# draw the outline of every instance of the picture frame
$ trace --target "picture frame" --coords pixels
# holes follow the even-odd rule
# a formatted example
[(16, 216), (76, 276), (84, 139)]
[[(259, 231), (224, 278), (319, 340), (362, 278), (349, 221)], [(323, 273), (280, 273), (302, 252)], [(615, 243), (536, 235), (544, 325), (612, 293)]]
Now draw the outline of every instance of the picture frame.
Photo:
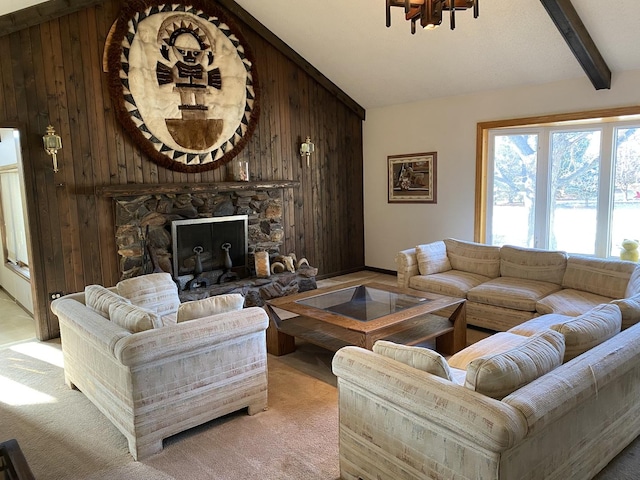
[(388, 203), (437, 203), (437, 152), (427, 152), (410, 154), (388, 156)]

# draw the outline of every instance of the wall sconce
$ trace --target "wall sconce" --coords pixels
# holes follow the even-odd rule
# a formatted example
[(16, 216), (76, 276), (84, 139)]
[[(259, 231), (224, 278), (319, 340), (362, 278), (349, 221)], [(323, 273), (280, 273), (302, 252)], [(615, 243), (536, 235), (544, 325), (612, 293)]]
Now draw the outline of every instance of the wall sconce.
[(303, 159), (306, 155), (307, 167), (309, 167), (310, 163), (309, 159), (312, 152), (313, 153), (315, 149), (315, 147), (311, 140), (309, 136), (307, 136), (305, 142), (301, 144), (300, 150), (300, 154)]
[(54, 172), (58, 172), (57, 155), (57, 151), (62, 148), (61, 137), (55, 134), (55, 130), (53, 126), (49, 125), (46, 130), (46, 135), (42, 136), (45, 151), (52, 156), (53, 164), (53, 168)]

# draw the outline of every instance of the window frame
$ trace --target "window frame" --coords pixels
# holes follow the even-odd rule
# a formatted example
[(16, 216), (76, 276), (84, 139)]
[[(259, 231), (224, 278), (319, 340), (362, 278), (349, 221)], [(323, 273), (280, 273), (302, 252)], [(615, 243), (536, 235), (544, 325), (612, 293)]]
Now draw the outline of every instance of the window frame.
[[(612, 159), (614, 152), (603, 151), (604, 135), (611, 135), (615, 128), (606, 128), (606, 123), (619, 122), (640, 122), (640, 106), (616, 108), (530, 117), (483, 122), (477, 123), (476, 154), (476, 178), (474, 224), (474, 241), (481, 243), (486, 243), (487, 237), (487, 214), (488, 210), (492, 168), (490, 164), (490, 147), (491, 142), (490, 131), (498, 129), (512, 129), (516, 132), (564, 128), (568, 129), (581, 128), (580, 123), (590, 124), (598, 121), (602, 125), (601, 163), (607, 166), (601, 166), (599, 191), (599, 195), (607, 195), (603, 188), (609, 189), (606, 180), (611, 184), (614, 172)], [(598, 213), (611, 210), (613, 204), (612, 191), (610, 196), (598, 203)], [(609, 257), (609, 251), (607, 246), (601, 247), (595, 252), (597, 256)], [(607, 235), (611, 227), (609, 218), (608, 229), (603, 232), (598, 229), (597, 236)], [(544, 156), (540, 152), (541, 142), (539, 142), (539, 157), (549, 158), (548, 152)], [(594, 125), (584, 125), (584, 129), (591, 129)], [(608, 155), (608, 161), (602, 161)], [(536, 230), (539, 223), (536, 219)], [(613, 148), (616, 142), (612, 142)]]

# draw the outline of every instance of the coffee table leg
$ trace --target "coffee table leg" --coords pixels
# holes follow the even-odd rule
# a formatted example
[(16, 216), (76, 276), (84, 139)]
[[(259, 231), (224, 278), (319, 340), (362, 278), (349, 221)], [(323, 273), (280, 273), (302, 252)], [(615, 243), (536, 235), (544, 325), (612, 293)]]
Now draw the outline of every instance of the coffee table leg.
[(453, 324), (453, 332), (450, 332), (441, 336), (436, 339), (436, 350), (444, 354), (452, 355), (466, 347), (466, 301), (461, 303), (451, 315), (450, 320)]
[(269, 325), (266, 332), (266, 336), (267, 352), (272, 355), (279, 356), (294, 352), (295, 350), (295, 338), (278, 330), (278, 326), (281, 321), (280, 319), (273, 309), (267, 304), (265, 309), (269, 317)]

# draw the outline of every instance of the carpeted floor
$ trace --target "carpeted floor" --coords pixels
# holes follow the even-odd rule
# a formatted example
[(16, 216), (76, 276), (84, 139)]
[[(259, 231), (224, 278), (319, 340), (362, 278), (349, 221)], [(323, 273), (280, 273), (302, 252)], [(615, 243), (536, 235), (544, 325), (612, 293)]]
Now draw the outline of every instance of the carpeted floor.
[(154, 480), (174, 479), (267, 480), (334, 480), (339, 478), (337, 430), (337, 393), (335, 387), (289, 366), (279, 358), (269, 356), (269, 410), (250, 417), (244, 411), (224, 417), (165, 440), (163, 452), (136, 463), (128, 453), (126, 440), (111, 424), (79, 391), (69, 390), (64, 383), (59, 341), (31, 342), (16, 345), (0, 350), (0, 441), (16, 437), (37, 480), (60, 479), (112, 480), (117, 479)]
[[(28, 342), (0, 349), (0, 440), (17, 439), (37, 479), (110, 480), (197, 480), (201, 479), (242, 480), (333, 480), (339, 479), (338, 458), (338, 413), (335, 380), (330, 370), (331, 352), (304, 343), (295, 353), (281, 357), (269, 356), (269, 410), (252, 417), (241, 411), (164, 440), (164, 451), (141, 462), (135, 462), (128, 453), (126, 440), (111, 424), (80, 392), (68, 389), (63, 382), (62, 356), (58, 339), (47, 342)], [(634, 480), (640, 478), (640, 440), (636, 440), (620, 454), (595, 478), (599, 480)]]

